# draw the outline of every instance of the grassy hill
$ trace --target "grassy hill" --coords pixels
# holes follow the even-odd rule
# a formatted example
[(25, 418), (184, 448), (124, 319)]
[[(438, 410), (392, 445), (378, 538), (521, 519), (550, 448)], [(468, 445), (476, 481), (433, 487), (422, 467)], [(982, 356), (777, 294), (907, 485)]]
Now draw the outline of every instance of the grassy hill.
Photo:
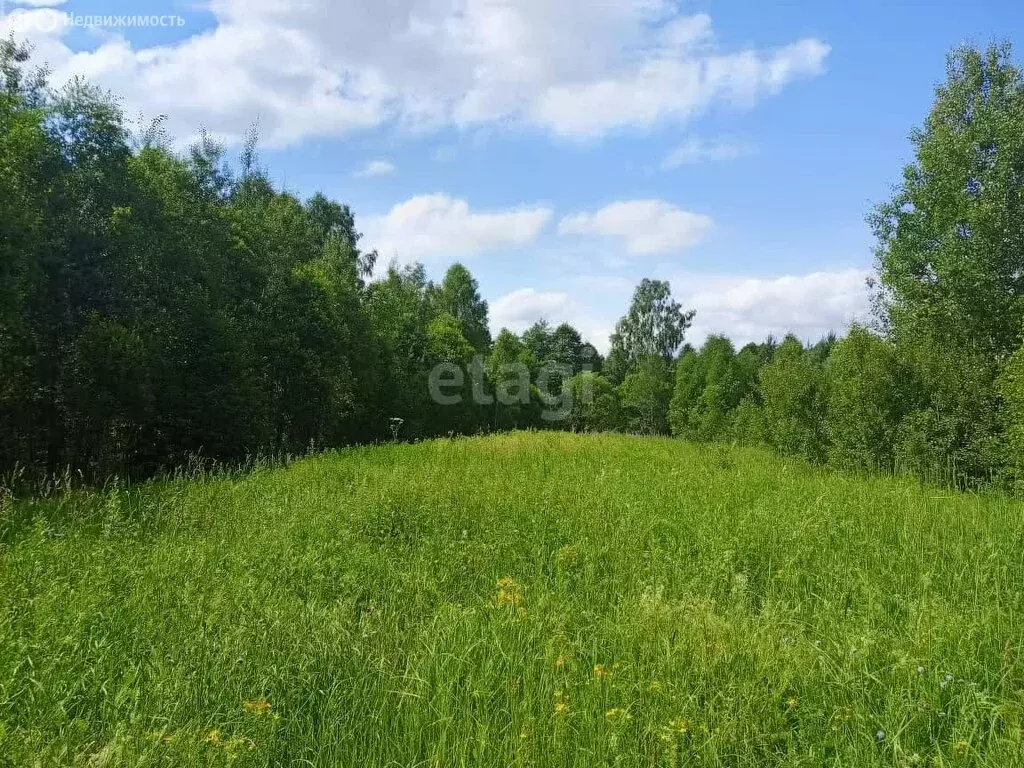
[(646, 439), (540, 433), (349, 450), (242, 477), (186, 481), (9, 506), (0, 549), (0, 765), (615, 766), (1024, 766), (1024, 506), (998, 496), (961, 496), (904, 481), (837, 476), (757, 452)]

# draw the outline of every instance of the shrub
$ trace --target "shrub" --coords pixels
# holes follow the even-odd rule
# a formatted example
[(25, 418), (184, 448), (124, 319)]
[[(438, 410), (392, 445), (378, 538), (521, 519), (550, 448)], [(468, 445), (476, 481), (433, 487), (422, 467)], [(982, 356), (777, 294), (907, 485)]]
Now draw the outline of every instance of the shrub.
[(1024, 345), (1011, 356), (1005, 365), (999, 379), (999, 387), (1004, 403), (1003, 416), (1005, 455), (1004, 461), (1008, 478), (1018, 491), (1024, 489)]
[(573, 431), (582, 432), (596, 432), (613, 431), (623, 427), (622, 411), (617, 390), (609, 380), (598, 374), (590, 372), (577, 374), (570, 382), (573, 401), (570, 424)]
[(770, 441), (766, 426), (764, 412), (755, 395), (751, 393), (738, 406), (733, 415), (730, 434), (733, 440), (744, 445), (757, 446), (768, 445)]
[(771, 362), (761, 370), (760, 385), (763, 399), (766, 432), (772, 445), (783, 454), (802, 456), (813, 462), (823, 462), (827, 452), (827, 436), (825, 430), (825, 380), (823, 368), (808, 359), (799, 341), (791, 336), (784, 341)]
[(641, 434), (664, 434), (668, 432), (668, 410), (671, 393), (670, 374), (668, 366), (660, 356), (652, 355), (643, 359), (634, 371), (627, 375), (619, 391), (627, 425), (631, 431)]
[(997, 366), (987, 355), (979, 352), (965, 338), (958, 343), (942, 343), (922, 337), (899, 345), (908, 415), (901, 425), (895, 451), (898, 466), (924, 479), (954, 484), (960, 487), (979, 487), (1001, 474), (1005, 453)]
[(699, 352), (686, 354), (678, 365), (675, 390), (670, 406), (670, 424), (674, 435), (697, 441), (713, 441), (728, 436), (735, 410), (752, 387), (753, 379), (749, 367), (741, 365), (731, 342), (725, 337), (711, 336)]
[(904, 380), (894, 346), (863, 328), (855, 326), (847, 337), (832, 349), (826, 368), (828, 388), (827, 407), (828, 458), (836, 466), (857, 469), (893, 469), (894, 449), (905, 407), (901, 388)]

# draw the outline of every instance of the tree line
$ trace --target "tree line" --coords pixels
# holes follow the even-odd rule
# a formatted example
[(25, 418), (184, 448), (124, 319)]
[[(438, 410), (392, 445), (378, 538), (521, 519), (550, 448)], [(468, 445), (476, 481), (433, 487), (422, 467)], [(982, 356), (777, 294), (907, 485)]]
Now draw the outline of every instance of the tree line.
[(911, 133), (915, 159), (907, 165), (891, 200), (878, 205), (868, 217), (876, 237), (876, 277), (872, 280), (875, 318), (871, 327), (853, 327), (842, 341), (831, 338), (806, 349), (792, 336), (778, 345), (753, 345), (735, 354), (727, 339), (711, 338), (700, 351), (686, 351), (678, 364), (676, 385), (668, 412), (673, 433), (697, 440), (729, 439), (772, 446), (783, 452), (844, 468), (905, 472), (963, 487), (996, 486), (1019, 488), (1024, 482), (1024, 180), (1024, 81), (1007, 44), (984, 49), (960, 48), (949, 56), (946, 78), (922, 127)]
[[(230, 464), (258, 454), (282, 454), (370, 441), (522, 428), (622, 431), (758, 445), (844, 468), (904, 471), (965, 486), (995, 482), (1012, 487), (1024, 478), (1024, 84), (1008, 46), (956, 50), (925, 125), (911, 135), (916, 155), (891, 198), (869, 217), (877, 238), (874, 324), (806, 346), (793, 336), (736, 349), (728, 339), (713, 335), (697, 350), (684, 342), (694, 316), (673, 299), (667, 282), (644, 279), (612, 337), (606, 358), (571, 325), (539, 322), (520, 335), (504, 329), (492, 340), (487, 306), (469, 269), (455, 263), (438, 284), (429, 280), (423, 265), (393, 266), (373, 281), (377, 254), (363, 250), (351, 209), (320, 194), (304, 200), (276, 187), (258, 163), (253, 135), (233, 167), (220, 146), (205, 138), (184, 154), (174, 152), (159, 120), (139, 135), (131, 130), (115, 100), (82, 81), (54, 92), (22, 46), (0, 41), (0, 473), (59, 473), (69, 466), (88, 479), (148, 476), (202, 456)], [(431, 376), (443, 364), (472, 372), (457, 383), (467, 395), (450, 404), (431, 395)], [(571, 407), (556, 421), (544, 417), (551, 391), (564, 392)]]

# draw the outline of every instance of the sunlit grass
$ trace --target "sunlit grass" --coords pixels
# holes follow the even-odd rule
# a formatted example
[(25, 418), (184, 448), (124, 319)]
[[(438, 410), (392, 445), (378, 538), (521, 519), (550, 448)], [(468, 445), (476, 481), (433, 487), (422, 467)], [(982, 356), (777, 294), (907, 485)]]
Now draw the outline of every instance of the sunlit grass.
[(236, 478), (184, 481), (121, 492), (72, 496), (9, 508), (0, 559), (0, 765), (625, 766), (1024, 766), (1024, 506), (999, 496), (961, 496), (904, 481), (840, 477), (750, 450), (690, 446), (676, 441), (540, 433), (350, 450)]

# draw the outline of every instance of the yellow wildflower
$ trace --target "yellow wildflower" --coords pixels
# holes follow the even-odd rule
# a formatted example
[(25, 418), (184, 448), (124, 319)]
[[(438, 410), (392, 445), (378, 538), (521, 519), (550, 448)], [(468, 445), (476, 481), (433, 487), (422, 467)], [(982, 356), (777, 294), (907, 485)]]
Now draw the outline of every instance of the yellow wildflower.
[(675, 744), (682, 737), (690, 732), (690, 724), (688, 720), (682, 718), (678, 718), (672, 720), (660, 729), (660, 739), (667, 744)]
[(684, 734), (690, 732), (690, 724), (688, 720), (683, 718), (677, 718), (669, 722), (668, 728), (674, 732), (680, 734)]
[(246, 713), (259, 715), (268, 713), (272, 708), (270, 703), (264, 699), (243, 702), (242, 707)]
[(495, 604), (498, 606), (513, 606), (519, 608), (521, 613), (525, 612), (524, 605), (524, 597), (522, 587), (512, 577), (504, 577), (497, 582), (497, 592), (495, 598)]
[(613, 721), (628, 720), (632, 718), (628, 711), (622, 708), (614, 708), (606, 711), (606, 718)]
[(594, 676), (598, 678), (609, 677), (612, 673), (612, 667), (601, 664), (596, 664), (593, 669)]
[(563, 691), (558, 691), (555, 695), (555, 701), (554, 710), (556, 715), (565, 715), (569, 713), (569, 702), (567, 694)]
[(787, 708), (792, 709), (796, 707), (798, 703), (798, 699), (794, 696), (790, 696), (786, 701)]

